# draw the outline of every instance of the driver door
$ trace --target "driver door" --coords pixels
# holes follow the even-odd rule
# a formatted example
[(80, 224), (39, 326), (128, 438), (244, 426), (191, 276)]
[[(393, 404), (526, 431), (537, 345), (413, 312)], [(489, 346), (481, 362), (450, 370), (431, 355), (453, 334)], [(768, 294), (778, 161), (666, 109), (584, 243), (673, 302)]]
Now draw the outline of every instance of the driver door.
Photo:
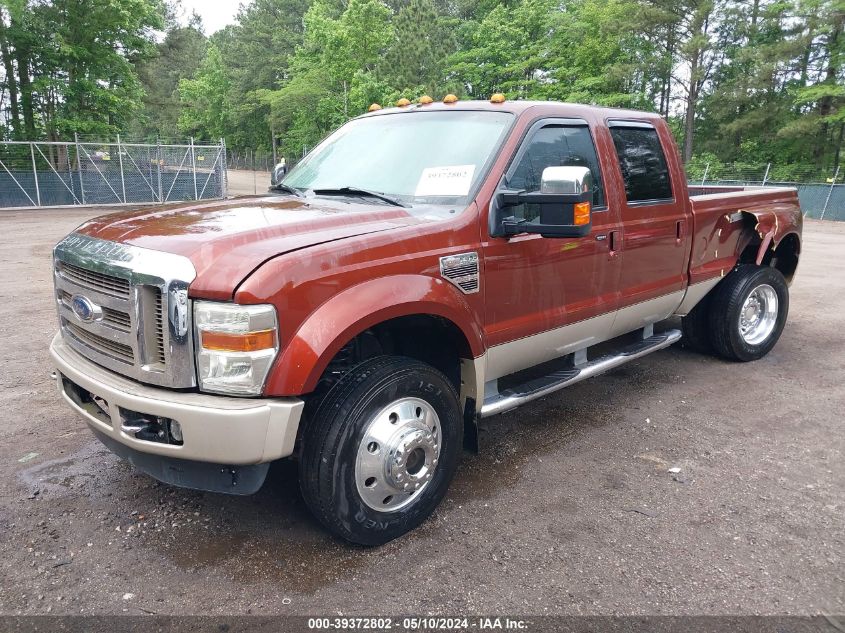
[[(524, 234), (511, 237), (489, 237), (482, 243), (485, 281), (485, 332), (488, 346), (487, 380), (492, 380), (597, 343), (609, 335), (617, 307), (621, 260), (614, 248), (621, 245), (618, 209), (609, 209), (604, 192), (604, 183), (591, 131), (586, 121), (575, 119), (544, 119), (533, 125), (512, 160), (500, 189), (539, 191), (543, 169), (552, 166), (585, 166), (591, 170), (594, 183), (591, 233), (581, 238), (547, 238), (534, 234)], [(539, 211), (536, 205), (524, 204), (507, 211), (520, 219), (537, 223)]]

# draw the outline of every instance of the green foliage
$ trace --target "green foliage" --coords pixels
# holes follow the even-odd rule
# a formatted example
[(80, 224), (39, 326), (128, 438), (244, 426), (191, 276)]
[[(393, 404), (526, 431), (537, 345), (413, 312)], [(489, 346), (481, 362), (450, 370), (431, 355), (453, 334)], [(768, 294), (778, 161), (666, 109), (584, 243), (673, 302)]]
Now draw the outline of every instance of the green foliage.
[(205, 58), (193, 79), (182, 79), (179, 83), (179, 95), (183, 107), (178, 122), (179, 129), (184, 134), (191, 135), (201, 140), (215, 140), (224, 136), (229, 126), (231, 115), (229, 98), (230, 84), (220, 50), (216, 45), (210, 44)]
[(0, 5), (8, 15), (9, 25), (2, 51), (4, 67), (16, 71), (23, 125), (16, 123), (31, 138), (41, 136), (66, 137), (76, 132), (83, 134), (109, 135), (128, 126), (140, 108), (143, 93), (135, 65), (153, 52), (153, 30), (162, 26), (164, 9), (158, 0), (54, 0), (50, 2), (32, 2), (25, 0), (13, 0)]
[(232, 149), (268, 150), (275, 138), (292, 161), (342, 122), (365, 111), (371, 103), (391, 104), (402, 96), (413, 100), (425, 93), (437, 99), (449, 92), (482, 100), (501, 90), (511, 99), (546, 99), (653, 110), (665, 116), (687, 157), (691, 178), (720, 172), (772, 163), (784, 179), (798, 174), (790, 165), (812, 165), (817, 172), (831, 173), (841, 161), (845, 123), (845, 0), (271, 0), (258, 0), (242, 5), (236, 23), (206, 38), (197, 19), (180, 25), (177, 0), (0, 0), (0, 94), (7, 136), (21, 137), (124, 133), (145, 137), (187, 135), (209, 140), (224, 136)]
[(182, 109), (178, 89), (181, 80), (192, 77), (200, 67), (205, 58), (208, 46), (206, 37), (202, 32), (200, 21), (195, 18), (185, 27), (175, 24), (168, 30), (162, 42), (156, 45), (156, 55), (135, 65), (144, 91), (142, 111), (128, 130), (128, 137), (152, 140), (158, 137), (167, 139), (179, 136), (178, 122)]

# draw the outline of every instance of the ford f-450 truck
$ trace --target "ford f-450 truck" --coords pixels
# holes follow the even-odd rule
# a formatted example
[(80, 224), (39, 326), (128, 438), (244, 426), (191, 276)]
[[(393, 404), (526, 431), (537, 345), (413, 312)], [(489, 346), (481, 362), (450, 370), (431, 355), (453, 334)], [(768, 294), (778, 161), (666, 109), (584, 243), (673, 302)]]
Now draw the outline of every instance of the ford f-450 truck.
[[(60, 330), (50, 345), (61, 395), (110, 449), (160, 481), (198, 489), (249, 495), (261, 487), (271, 461), (295, 456), (304, 500), (322, 524), (345, 540), (368, 545), (383, 543), (419, 526), (445, 496), (464, 447), (474, 447), (477, 422), (685, 339), (692, 348), (738, 361), (758, 360), (771, 350), (782, 333), (801, 246), (802, 217), (794, 188), (690, 190), (670, 130), (659, 116), (640, 112), (555, 103), (509, 102), (499, 97), (488, 102), (447, 100), (376, 109), (349, 122), (330, 135), (265, 195), (210, 202), (200, 201), (113, 214), (86, 222), (54, 248), (54, 280)], [(665, 325), (672, 315), (682, 317), (680, 330)]]

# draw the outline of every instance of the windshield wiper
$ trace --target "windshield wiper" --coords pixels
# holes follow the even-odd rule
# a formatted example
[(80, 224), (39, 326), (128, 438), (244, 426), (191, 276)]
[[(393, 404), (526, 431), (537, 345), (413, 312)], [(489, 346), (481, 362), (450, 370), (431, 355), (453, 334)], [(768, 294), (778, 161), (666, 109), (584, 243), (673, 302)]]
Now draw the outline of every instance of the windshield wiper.
[(295, 188), (281, 183), (277, 183), (279, 184), (273, 185), (269, 188), (272, 191), (276, 191), (288, 193), (292, 194), (298, 197), (303, 197), (302, 192)]
[(404, 208), (409, 206), (397, 200), (381, 193), (355, 187), (343, 186), (345, 187), (317, 189), (312, 190), (315, 195), (348, 195), (368, 197), (380, 200)]

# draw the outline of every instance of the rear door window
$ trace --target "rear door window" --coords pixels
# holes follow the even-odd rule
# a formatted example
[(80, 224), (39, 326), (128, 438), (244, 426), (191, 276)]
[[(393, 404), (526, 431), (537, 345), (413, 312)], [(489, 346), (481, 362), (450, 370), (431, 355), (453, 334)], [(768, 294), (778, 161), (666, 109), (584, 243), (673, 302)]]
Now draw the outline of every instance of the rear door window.
[(611, 123), (610, 131), (613, 139), (623, 178), (628, 202), (659, 202), (673, 199), (670, 174), (661, 143), (656, 130), (648, 125), (638, 125), (634, 127), (624, 127), (624, 123), (615, 124)]

